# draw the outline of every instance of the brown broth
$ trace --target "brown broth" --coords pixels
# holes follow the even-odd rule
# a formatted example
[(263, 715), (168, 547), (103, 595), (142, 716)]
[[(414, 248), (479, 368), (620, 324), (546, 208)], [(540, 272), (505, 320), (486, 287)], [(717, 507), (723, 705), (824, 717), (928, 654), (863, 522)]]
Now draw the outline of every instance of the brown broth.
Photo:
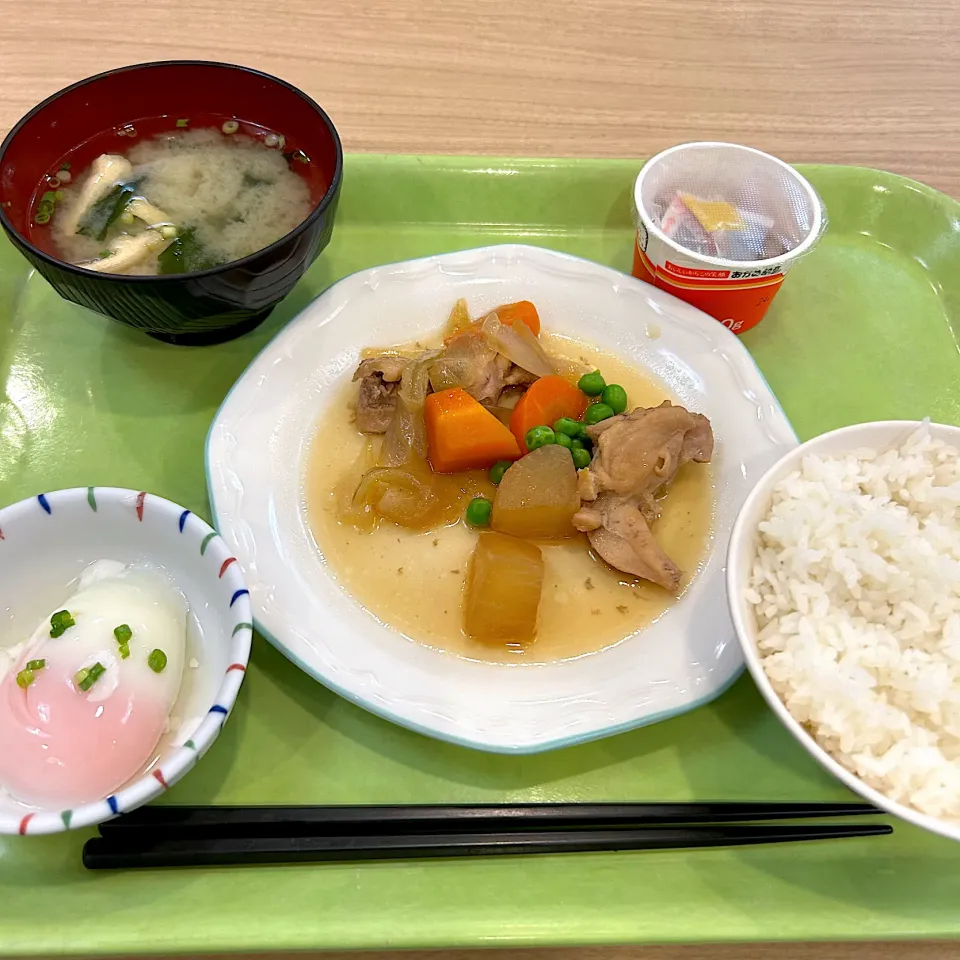
[[(357, 430), (351, 414), (358, 386), (351, 384), (318, 428), (308, 456), (305, 483), (305, 506), (313, 537), (332, 574), (349, 593), (381, 621), (412, 640), (471, 659), (504, 662), (547, 662), (582, 656), (616, 644), (658, 619), (677, 600), (662, 588), (615, 571), (593, 554), (584, 535), (562, 542), (541, 544), (546, 568), (537, 639), (532, 645), (487, 645), (466, 637), (461, 629), (461, 602), (469, 558), (476, 542), (476, 533), (460, 519), (470, 497), (479, 493), (492, 497), (493, 487), (481, 472), (442, 486), (446, 522), (429, 531), (411, 531), (387, 522), (366, 534), (338, 520), (335, 489), (367, 440)], [(684, 588), (702, 565), (710, 541), (714, 498), (710, 464), (687, 464), (681, 469), (662, 504), (662, 515), (653, 528), (659, 542), (684, 571)], [(550, 353), (589, 369), (601, 369), (609, 382), (617, 382), (626, 389), (631, 407), (656, 405), (671, 397), (664, 387), (617, 358), (573, 340), (545, 334), (541, 338)]]

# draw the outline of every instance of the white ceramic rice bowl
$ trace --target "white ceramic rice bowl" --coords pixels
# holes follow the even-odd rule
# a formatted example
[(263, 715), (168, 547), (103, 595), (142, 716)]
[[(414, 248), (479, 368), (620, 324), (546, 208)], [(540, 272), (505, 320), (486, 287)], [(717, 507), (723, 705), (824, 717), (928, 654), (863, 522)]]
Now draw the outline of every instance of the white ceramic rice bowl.
[[(907, 439), (921, 424), (916, 421), (875, 421), (848, 426), (818, 436), (787, 452), (757, 483), (745, 501), (735, 523), (730, 537), (727, 562), (727, 590), (731, 614), (746, 665), (765, 700), (787, 729), (820, 764), (852, 790), (877, 807), (919, 827), (951, 839), (960, 840), (960, 823), (932, 817), (891, 799), (867, 784), (832, 757), (790, 713), (768, 679), (756, 646), (756, 622), (752, 607), (745, 599), (752, 564), (755, 557), (758, 525), (768, 511), (774, 486), (787, 475), (797, 469), (805, 456), (832, 457), (862, 449), (890, 447)], [(960, 426), (930, 423), (931, 438), (943, 440), (960, 449)]]

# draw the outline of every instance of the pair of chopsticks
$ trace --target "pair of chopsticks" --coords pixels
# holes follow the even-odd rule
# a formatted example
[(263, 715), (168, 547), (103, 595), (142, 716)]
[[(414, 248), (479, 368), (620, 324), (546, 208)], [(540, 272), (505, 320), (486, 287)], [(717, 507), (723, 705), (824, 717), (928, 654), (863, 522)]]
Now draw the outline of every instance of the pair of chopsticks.
[(751, 821), (855, 816), (880, 812), (873, 806), (855, 803), (715, 803), (538, 804), (461, 806), (148, 806), (99, 825), (100, 837), (89, 840), (83, 850), (83, 864), (90, 869), (141, 868), (267, 864), (639, 850), (686, 849), (886, 835), (893, 829), (885, 824), (760, 825)]

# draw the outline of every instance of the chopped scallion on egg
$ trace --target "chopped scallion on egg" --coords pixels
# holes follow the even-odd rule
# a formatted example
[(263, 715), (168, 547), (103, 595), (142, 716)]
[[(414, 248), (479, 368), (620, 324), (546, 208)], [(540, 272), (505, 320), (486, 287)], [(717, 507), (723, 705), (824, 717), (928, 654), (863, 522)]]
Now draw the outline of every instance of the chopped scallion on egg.
[(149, 654), (147, 662), (150, 669), (157, 673), (163, 672), (167, 665), (167, 656), (161, 649), (155, 649)]
[(87, 692), (107, 670), (100, 662), (96, 662), (88, 668), (81, 669), (74, 677), (74, 681), (81, 691)]
[(46, 665), (45, 659), (35, 659), (27, 662), (26, 669), (32, 671), (42, 670)]
[(18, 672), (16, 679), (17, 685), (26, 690), (35, 680), (35, 675), (33, 671), (26, 668)]
[(63, 635), (67, 630), (76, 625), (76, 621), (68, 610), (62, 610), (52, 614), (50, 622), (51, 626), (50, 635), (53, 638), (57, 638)]
[(123, 659), (129, 658), (130, 654), (129, 642), (132, 637), (132, 631), (128, 624), (123, 624), (116, 627), (113, 632), (118, 643), (121, 657)]

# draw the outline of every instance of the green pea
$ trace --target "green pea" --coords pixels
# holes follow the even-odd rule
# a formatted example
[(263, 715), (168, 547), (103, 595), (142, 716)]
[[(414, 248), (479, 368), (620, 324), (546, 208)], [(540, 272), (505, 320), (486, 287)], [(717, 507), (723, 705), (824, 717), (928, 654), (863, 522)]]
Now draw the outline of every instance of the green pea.
[(553, 444), (557, 441), (553, 429), (548, 426), (542, 425), (531, 428), (527, 433), (524, 440), (529, 452), (546, 445)]
[(615, 414), (621, 414), (626, 410), (627, 404), (627, 395), (625, 389), (621, 386), (617, 384), (608, 384), (602, 392), (601, 397), (601, 401), (612, 409)]
[(583, 425), (578, 421), (571, 418), (564, 417), (557, 420), (553, 425), (553, 429), (556, 434), (563, 434), (573, 439), (581, 436), (583, 432)]
[(483, 497), (475, 497), (469, 504), (466, 510), (466, 520), (469, 525), (476, 527), (484, 527), (489, 526), (492, 509), (492, 505), (491, 501)]
[(602, 402), (599, 402), (588, 405), (584, 414), (584, 424), (593, 425), (614, 416), (614, 410), (608, 405)]
[(585, 436), (581, 438), (577, 438), (572, 441), (572, 450), (586, 450), (589, 452), (591, 441)]
[(591, 373), (583, 375), (578, 382), (578, 386), (581, 391), (589, 396), (599, 396), (603, 391), (606, 386), (605, 380), (598, 370)]
[(575, 466), (578, 470), (583, 469), (589, 466), (592, 458), (590, 452), (582, 448), (572, 450), (573, 461)]
[(571, 437), (562, 433), (555, 433), (555, 443), (568, 449), (572, 449), (572, 445), (573, 441)]
[(490, 481), (495, 485), (499, 485), (507, 469), (512, 465), (511, 461), (502, 460), (497, 462), (490, 468), (489, 475)]

